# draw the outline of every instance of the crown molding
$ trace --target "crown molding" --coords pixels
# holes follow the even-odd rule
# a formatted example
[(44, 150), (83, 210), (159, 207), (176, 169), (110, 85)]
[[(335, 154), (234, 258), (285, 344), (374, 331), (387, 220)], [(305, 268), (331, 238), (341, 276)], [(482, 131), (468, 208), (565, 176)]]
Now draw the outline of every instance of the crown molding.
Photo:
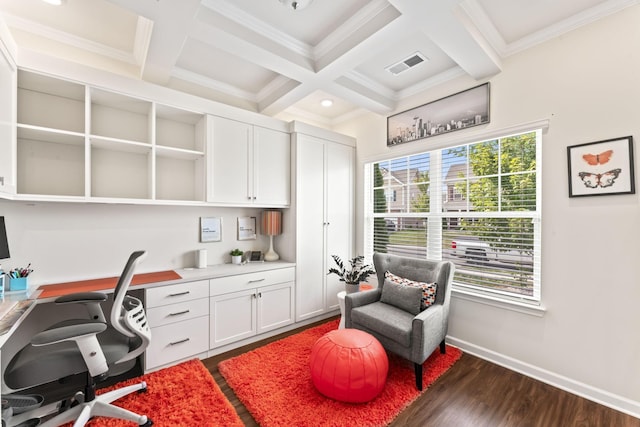
[(259, 102), (256, 94), (239, 88), (235, 86), (218, 81), (184, 69), (179, 67), (174, 67), (170, 75), (171, 77), (195, 84), (241, 99), (255, 103)]
[(343, 74), (343, 77), (348, 79), (370, 90), (375, 92), (388, 99), (396, 99), (397, 95), (396, 91), (395, 91), (355, 70), (351, 70)]
[(326, 37), (319, 43), (315, 47), (313, 51), (313, 60), (317, 60), (323, 57), (336, 48), (346, 40), (359, 29), (388, 7), (391, 7), (387, 0), (374, 0), (366, 5), (352, 16), (342, 25)]
[(102, 56), (118, 61), (133, 65), (140, 65), (133, 53), (113, 48), (103, 44), (90, 41), (53, 28), (30, 21), (11, 15), (3, 15), (8, 26), (24, 32), (28, 33), (69, 46), (70, 46)]
[(136, 28), (135, 41), (134, 39), (133, 58), (143, 71), (146, 61), (150, 45), (154, 22), (142, 16), (138, 16)]
[(547, 41), (629, 7), (640, 4), (640, 0), (610, 0), (593, 7), (524, 37), (510, 43), (506, 42), (477, 0), (465, 0), (460, 6), (466, 13), (495, 51), (503, 58), (519, 53)]
[(257, 102), (263, 100), (293, 80), (283, 75), (278, 75), (273, 79), (259, 91), (256, 95)]
[(430, 78), (423, 80), (416, 84), (400, 91), (395, 94), (394, 100), (399, 101), (437, 86), (438, 85), (457, 78), (468, 75), (460, 66), (455, 66), (438, 74)]

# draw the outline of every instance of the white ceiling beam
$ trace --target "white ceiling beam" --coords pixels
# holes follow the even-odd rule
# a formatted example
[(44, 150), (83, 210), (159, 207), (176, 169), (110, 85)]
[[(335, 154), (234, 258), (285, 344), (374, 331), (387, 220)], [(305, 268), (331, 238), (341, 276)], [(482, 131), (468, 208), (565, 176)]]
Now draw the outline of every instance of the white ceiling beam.
[(313, 69), (313, 65), (310, 61), (305, 64), (298, 61), (292, 61), (270, 49), (261, 46), (254, 41), (244, 37), (240, 37), (218, 27), (209, 25), (202, 22), (196, 22), (190, 33), (190, 37), (196, 40), (239, 57), (244, 58), (259, 66), (299, 81), (305, 79), (312, 78), (315, 73)]
[[(193, 25), (200, 7), (200, 0), (182, 0), (178, 2), (168, 1), (161, 1), (155, 2), (156, 11), (148, 7), (141, 11), (147, 15), (152, 15), (154, 20), (154, 29), (151, 36), (151, 42), (142, 75), (145, 80), (164, 85), (169, 81), (173, 68), (177, 62), (188, 35)], [(129, 9), (133, 9), (132, 3), (146, 3), (120, 0), (117, 2)]]
[(437, 45), (465, 71), (476, 80), (481, 80), (501, 72), (501, 60), (493, 48), (486, 40), (463, 9), (459, 6), (460, 0), (417, 1), (413, 0), (389, 0), (402, 14), (408, 25), (421, 31)]

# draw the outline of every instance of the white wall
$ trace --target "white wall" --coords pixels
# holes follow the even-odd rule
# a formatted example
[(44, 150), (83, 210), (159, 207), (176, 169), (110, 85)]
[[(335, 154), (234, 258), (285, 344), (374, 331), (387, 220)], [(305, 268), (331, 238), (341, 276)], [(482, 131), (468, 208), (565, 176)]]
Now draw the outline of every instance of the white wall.
[[(637, 195), (568, 198), (566, 146), (625, 136), (634, 135), (636, 148), (640, 137), (640, 54), (640, 6), (635, 6), (601, 21), (576, 30), (504, 61), (503, 72), (491, 79), (491, 123), (485, 127), (457, 132), (462, 140), (473, 133), (495, 130), (543, 119), (549, 119), (549, 130), (543, 137), (543, 194), (542, 301), (547, 310), (543, 318), (456, 298), (452, 304), (449, 332), (451, 339), (480, 355), (640, 417), (640, 306), (640, 276), (637, 263), (640, 259), (640, 208)], [(389, 149), (385, 146), (386, 117), (370, 114), (334, 129), (357, 138), (359, 163), (358, 214), (358, 252), (362, 253), (362, 161), (384, 155), (392, 156), (410, 146), (417, 152), (427, 150), (438, 144), (438, 137)], [(399, 112), (478, 84), (461, 78), (438, 90), (421, 94), (398, 108)], [(634, 166), (637, 175), (640, 171), (637, 152)]]
[[(215, 208), (176, 206), (150, 206), (146, 205), (28, 202), (0, 200), (0, 215), (5, 216), (11, 259), (2, 260), (3, 269), (7, 269), (32, 263), (33, 272), (31, 280), (34, 284), (53, 283), (91, 278), (115, 276), (120, 273), (130, 253), (138, 249), (148, 250), (148, 256), (138, 268), (138, 272), (149, 272), (195, 266), (195, 249), (207, 249), (209, 266), (230, 261), (229, 251), (235, 248), (266, 251), (268, 247), (268, 238), (259, 234), (257, 240), (238, 241), (236, 225), (238, 216), (257, 216), (258, 228), (261, 209), (247, 208)], [(199, 217), (220, 216), (223, 221), (222, 242), (199, 243)], [(278, 251), (278, 236), (274, 240), (275, 251)]]

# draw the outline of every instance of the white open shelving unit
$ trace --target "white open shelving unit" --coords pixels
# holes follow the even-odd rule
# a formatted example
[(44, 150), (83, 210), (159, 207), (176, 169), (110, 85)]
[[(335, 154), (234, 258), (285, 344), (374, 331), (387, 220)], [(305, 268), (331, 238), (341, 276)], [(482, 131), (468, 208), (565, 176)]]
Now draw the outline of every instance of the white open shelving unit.
[(51, 196), (69, 200), (99, 199), (195, 202), (205, 202), (206, 163), (205, 159), (206, 133), (206, 115), (114, 92), (19, 69), (17, 98), (17, 195)]

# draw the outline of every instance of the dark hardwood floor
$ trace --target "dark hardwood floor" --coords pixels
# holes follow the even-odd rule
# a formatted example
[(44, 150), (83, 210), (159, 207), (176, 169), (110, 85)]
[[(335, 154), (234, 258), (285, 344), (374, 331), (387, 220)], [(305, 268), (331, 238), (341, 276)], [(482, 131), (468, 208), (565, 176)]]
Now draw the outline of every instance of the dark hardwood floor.
[[(465, 353), (458, 362), (429, 388), (409, 407), (398, 416), (390, 426), (396, 427), (450, 427), (640, 427), (640, 420), (569, 393)], [(300, 331), (302, 328), (207, 359), (203, 361), (247, 427), (258, 425), (230, 388), (217, 369), (219, 362)]]

